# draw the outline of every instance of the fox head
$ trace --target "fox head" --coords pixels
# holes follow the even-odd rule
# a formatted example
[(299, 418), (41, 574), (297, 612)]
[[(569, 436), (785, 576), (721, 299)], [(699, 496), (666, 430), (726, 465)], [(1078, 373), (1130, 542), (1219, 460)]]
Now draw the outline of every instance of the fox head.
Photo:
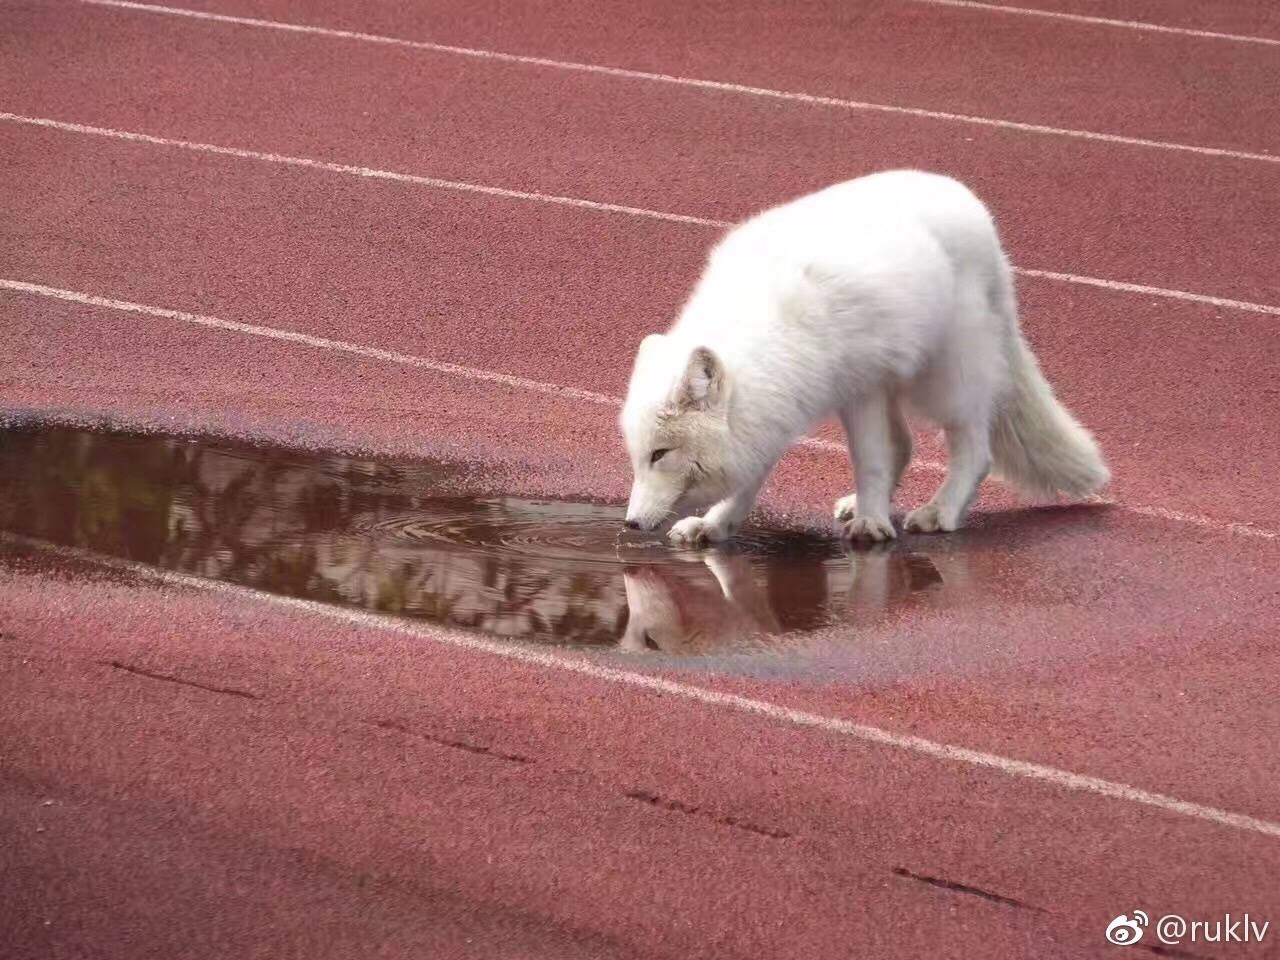
[(690, 566), (689, 570), (667, 571), (658, 566), (624, 569), (623, 578), (627, 601), (628, 617), (625, 631), (619, 641), (619, 649), (644, 655), (649, 651), (672, 655), (701, 655), (732, 651), (745, 645), (749, 640), (769, 633), (768, 625), (753, 618), (729, 600), (706, 568)]
[(651, 531), (672, 516), (678, 504), (696, 510), (722, 499), (735, 490), (733, 440), (728, 421), (730, 382), (722, 360), (707, 347), (680, 347), (668, 336), (654, 334), (640, 344), (620, 422), (633, 470), (633, 483), (626, 514), (627, 527)]

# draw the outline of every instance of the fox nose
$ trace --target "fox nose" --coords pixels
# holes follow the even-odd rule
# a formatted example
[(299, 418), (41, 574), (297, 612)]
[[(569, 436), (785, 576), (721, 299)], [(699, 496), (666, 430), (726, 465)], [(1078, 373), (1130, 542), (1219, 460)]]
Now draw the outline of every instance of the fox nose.
[(630, 519), (625, 520), (625, 525), (628, 529), (635, 530), (640, 530), (640, 524), (638, 521)]

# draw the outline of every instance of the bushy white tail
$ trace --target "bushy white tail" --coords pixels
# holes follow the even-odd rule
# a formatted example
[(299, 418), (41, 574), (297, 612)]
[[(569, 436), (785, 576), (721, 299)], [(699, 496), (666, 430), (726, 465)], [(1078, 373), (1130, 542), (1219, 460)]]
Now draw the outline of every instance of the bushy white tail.
[(1090, 495), (1109, 482), (1110, 473), (1093, 436), (1058, 401), (1040, 369), (1038, 361), (1020, 333), (1014, 317), (1005, 343), (1011, 387), (998, 409), (992, 426), (991, 441), (995, 472), (1028, 496), (1039, 498), (1059, 494), (1080, 498)]

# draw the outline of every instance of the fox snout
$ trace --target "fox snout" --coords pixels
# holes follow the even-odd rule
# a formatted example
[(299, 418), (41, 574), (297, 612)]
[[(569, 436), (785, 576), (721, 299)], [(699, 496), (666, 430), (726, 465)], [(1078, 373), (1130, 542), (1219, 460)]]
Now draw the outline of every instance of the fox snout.
[(636, 483), (633, 487), (626, 507), (624, 523), (627, 529), (647, 532), (656, 529), (668, 513), (667, 505), (658, 502), (649, 486)]

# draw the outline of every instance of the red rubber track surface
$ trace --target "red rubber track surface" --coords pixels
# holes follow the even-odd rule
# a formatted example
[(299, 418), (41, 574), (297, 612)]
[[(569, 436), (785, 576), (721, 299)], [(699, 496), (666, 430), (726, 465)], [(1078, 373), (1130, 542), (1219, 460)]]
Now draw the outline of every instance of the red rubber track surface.
[[(172, 150), (13, 125), (0, 127), (0, 140), (19, 175), (1, 187), (18, 242), (0, 252), (0, 275), (394, 350), (609, 394), (623, 392), (636, 343), (675, 312), (716, 233), (710, 229), (532, 202), (490, 198)], [(1275, 383), (1274, 317), (1059, 283), (1027, 281), (1022, 288), (1024, 326), (1062, 397), (1098, 433), (1116, 466), (1116, 494), (1131, 502), (1204, 513), (1216, 519), (1280, 526), (1280, 507), (1272, 479), (1280, 470), (1280, 448), (1270, 442), (1280, 415), (1280, 392)], [(41, 308), (16, 313), (14, 336), (65, 378), (68, 367), (46, 353), (47, 334)], [(1213, 455), (1226, 431), (1251, 452), (1247, 458)], [(222, 350), (256, 355), (259, 342), (226, 337)], [(565, 342), (591, 344), (588, 363), (580, 352), (560, 349)], [(129, 316), (126, 325), (156, 328), (157, 322)], [(112, 341), (117, 352), (137, 349), (127, 338)], [(838, 456), (827, 459), (836, 475), (846, 474)], [(1188, 375), (1188, 351), (1195, 353), (1197, 376)], [(1204, 390), (1203, 375), (1214, 377), (1213, 391)]]
[[(1273, 252), (1280, 238), (1273, 207), (1280, 185), (1280, 165), (799, 103), (374, 44), (107, 8), (73, 7), (61, 16), (42, 11), (16, 15), (12, 55), (0, 85), (9, 112), (197, 141), (730, 221), (830, 182), (888, 167), (912, 166), (944, 171), (972, 185), (993, 208), (1011, 253), (1019, 265), (1273, 304), (1280, 301)], [(1280, 123), (1268, 106), (1280, 97), (1280, 69), (1267, 51), (1271, 71), (1229, 86), (1204, 67), (1206, 109), (1245, 139), (1233, 147), (1280, 154)], [(837, 95), (866, 95), (866, 91), (813, 87), (769, 60), (742, 82)], [(353, 23), (351, 11), (332, 22), (412, 39), (448, 37), (444, 29), (410, 23)], [(613, 48), (593, 50), (580, 61), (681, 72), (681, 64), (652, 64)], [(1023, 116), (994, 96), (976, 114), (1052, 125), (1063, 120), (1046, 108)], [(1243, 90), (1268, 112), (1256, 125), (1245, 125), (1228, 96)], [(1173, 142), (1213, 145), (1213, 137), (1173, 124), (1157, 134)], [(515, 37), (494, 49), (554, 56), (560, 51)], [(192, 63), (218, 63), (218, 70), (193, 83)], [(607, 219), (588, 229), (611, 235), (628, 227)], [(1113, 97), (1090, 98), (1091, 109), (1109, 110)], [(98, 143), (64, 148), (96, 156)], [(1175, 120), (1185, 119), (1186, 97), (1177, 97)], [(723, 78), (708, 65), (687, 75)], [(709, 239), (699, 235), (687, 241), (700, 252)], [(1140, 36), (1139, 47), (1172, 43)], [(688, 271), (673, 263), (674, 283)], [(1111, 125), (1127, 131), (1124, 116)]]
[[(1275, 859), (1270, 847), (1206, 825), (1159, 822), (1132, 807), (888, 752), (595, 682), (552, 683), (542, 670), (458, 655), (446, 648), (195, 594), (99, 583), (62, 586), (63, 607), (50, 608), (47, 587), (21, 576), (5, 578), (16, 640), (6, 656), (6, 695), (29, 719), (6, 725), (5, 819), (20, 841), (26, 883), (3, 885), (15, 915), (36, 919), (21, 946), (32, 954), (81, 935), (118, 945), (121, 955), (160, 955), (194, 934), (211, 955), (241, 951), (340, 954), (363, 939), (393, 953), (434, 944), (457, 955), (760, 956), (847, 956), (850, 943), (882, 955), (1103, 955), (1092, 920), (1127, 897), (1189, 910), (1219, 910), (1259, 901)], [(1025, 904), (1026, 909), (921, 885), (892, 870), (951, 879)], [(87, 908), (104, 901), (119, 905), (115, 919)]]
[(422, 40), (867, 101), (1248, 150), (1280, 148), (1280, 121), (1266, 98), (1280, 96), (1280, 68), (1273, 49), (1177, 37), (1154, 43), (1100, 34), (1097, 27), (911, 3), (841, 3), (830, 0), (803, 0), (783, 6), (743, 5), (724, 0), (699, 5), (694, 11), (676, 0), (658, 0), (639, 9), (623, 0), (546, 2), (516, 5), (452, 0), (422, 8), (387, 4), (371, 12), (333, 0), (299, 6), (284, 0), (215, 0), (190, 6), (211, 12), (293, 21)]
[[(1122, 911), (1280, 919), (1278, 837), (1090, 792), (450, 644), (452, 635), (426, 630), (410, 637), (252, 598), (108, 575), (7, 545), (0, 573), (0, 929), (14, 956), (1042, 957), (1110, 955), (1101, 932)], [(700, 687), (1091, 776), (1266, 821), (1280, 821), (1277, 616), (1280, 316), (1188, 300), (1185, 292), (1279, 305), (1280, 163), (830, 106), (113, 8), (56, 3), (11, 5), (0, 38), (0, 112), (724, 221), (843, 177), (900, 164), (938, 169), (969, 181), (993, 207), (1018, 266), (1162, 288), (1164, 296), (1023, 277), (1023, 324), (1059, 394), (1099, 436), (1115, 470), (1115, 507), (1033, 512), (990, 483), (971, 529), (956, 535), (944, 579), (960, 586), (940, 604), (906, 605), (887, 621), (813, 637), (804, 662), (776, 675), (674, 674)], [(507, 383), (0, 288), (0, 409), (161, 429), (202, 430), (391, 454), (465, 457), (501, 490), (621, 499), (629, 481), (611, 406), (555, 387), (620, 396), (637, 339), (670, 321), (718, 228), (367, 177), (0, 120), (0, 278), (168, 308), (523, 378)], [(1280, 153), (1280, 61), (1273, 47), (922, 4), (350, 4), (331, 1), (192, 4), (192, 9), (1250, 153)], [(765, 507), (787, 523), (819, 523), (851, 482), (841, 453), (807, 446), (788, 456), (765, 493)], [(1280, 35), (1267, 3), (1063, 3), (1052, 9), (1262, 36)], [(925, 466), (908, 476), (903, 503), (926, 497), (939, 476)]]

